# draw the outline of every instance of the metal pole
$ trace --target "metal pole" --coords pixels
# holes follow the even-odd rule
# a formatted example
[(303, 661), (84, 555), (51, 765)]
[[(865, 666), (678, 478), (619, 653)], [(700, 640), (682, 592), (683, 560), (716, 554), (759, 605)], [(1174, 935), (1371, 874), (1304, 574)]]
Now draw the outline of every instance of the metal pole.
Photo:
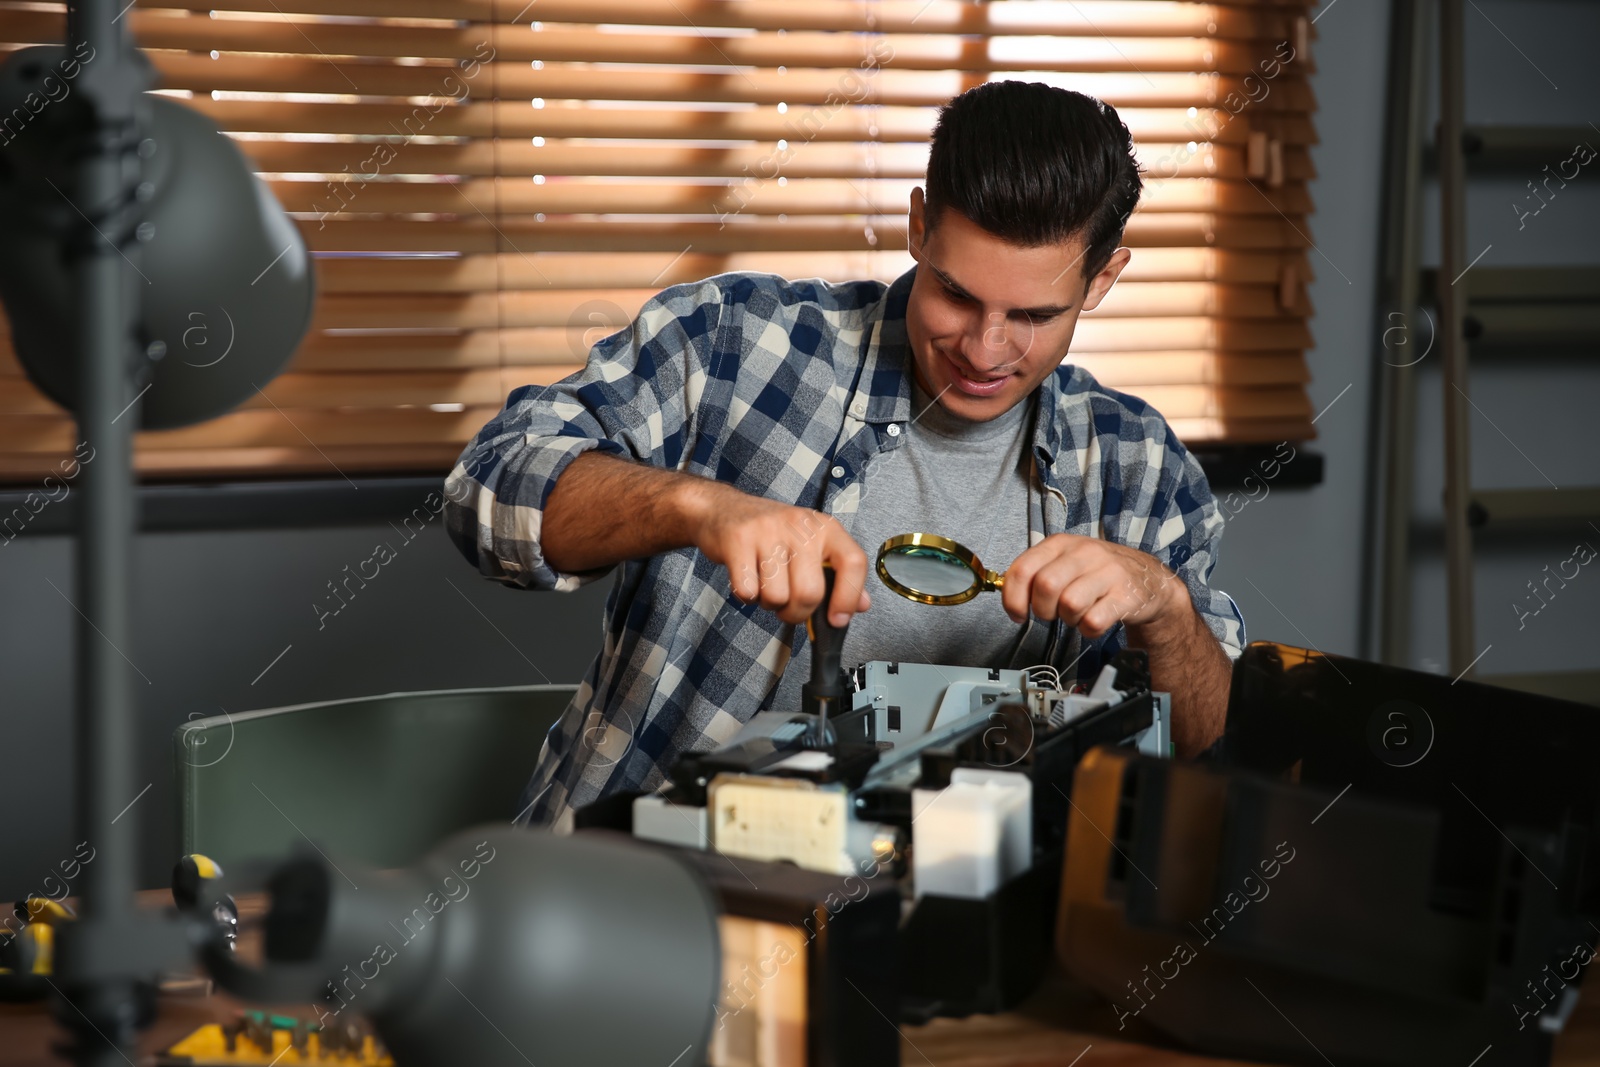
[(1437, 334), (1419, 311), (1422, 143), (1427, 117), (1430, 53), (1429, 0), (1398, 0), (1392, 23), (1387, 205), (1384, 231), (1391, 236), (1384, 264), (1386, 296), (1380, 330), (1377, 376), (1381, 432), (1377, 463), (1381, 499), (1374, 514), (1379, 524), (1378, 577), (1378, 648), (1374, 657), (1394, 666), (1408, 665), (1411, 616), (1410, 555), (1414, 461), (1415, 361), (1421, 360)]
[[(135, 528), (131, 479), (132, 433), (139, 420), (138, 407), (126, 408), (132, 398), (128, 371), (137, 296), (129, 281), (144, 284), (111, 241), (116, 238), (115, 226), (105, 237), (77, 242), (73, 269), (81, 303), (76, 322), (76, 352), (80, 361), (78, 430), (94, 451), (82, 472), (82, 526), (77, 542), (76, 592), (81, 611), (78, 619), (79, 834), (95, 848), (95, 859), (86, 867), (83, 885), (86, 907), (107, 916), (130, 908), (134, 885), (135, 834), (110, 832), (111, 822), (132, 798), (133, 706), (126, 660), (130, 642), (129, 598), (130, 550)], [(115, 143), (128, 134), (113, 123), (95, 123), (92, 148), (79, 163), (76, 193), (83, 213), (93, 220), (114, 217), (123, 190), (122, 161)], [(115, 11), (101, 0), (88, 0), (77, 6), (78, 31), (93, 44), (97, 61), (115, 63), (119, 34), (105, 32)]]
[(70, 1050), (77, 1064), (114, 1065), (132, 1061), (139, 1011), (135, 975), (139, 964), (111, 947), (134, 926), (138, 819), (123, 817), (134, 798), (135, 708), (127, 660), (132, 646), (129, 591), (135, 518), (132, 478), (132, 436), (141, 418), (132, 387), (133, 346), (142, 279), (135, 242), (117, 248), (126, 237), (137, 167), (129, 167), (140, 66), (112, 0), (78, 0), (68, 8), (68, 42), (87, 42), (94, 50), (84, 69), (82, 89), (91, 113), (70, 193), (87, 221), (71, 245), (72, 271), (80, 301), (71, 356), (79, 360), (78, 430), (94, 452), (83, 464), (81, 515), (76, 557), (78, 688), (77, 699), (77, 833), (95, 850), (81, 882), (82, 911), (75, 940), (104, 946), (79, 955), (59, 975), (70, 1002), (58, 1011), (78, 1039)]
[(1464, 238), (1465, 218), (1463, 131), (1464, 63), (1462, 0), (1440, 0), (1440, 122), (1438, 148), (1441, 209), (1441, 260), (1438, 285), (1444, 385), (1444, 509), (1447, 562), (1450, 673), (1457, 675), (1466, 672), (1474, 657), (1472, 544), (1467, 515), (1470, 486), (1467, 355), (1463, 327), (1466, 305)]

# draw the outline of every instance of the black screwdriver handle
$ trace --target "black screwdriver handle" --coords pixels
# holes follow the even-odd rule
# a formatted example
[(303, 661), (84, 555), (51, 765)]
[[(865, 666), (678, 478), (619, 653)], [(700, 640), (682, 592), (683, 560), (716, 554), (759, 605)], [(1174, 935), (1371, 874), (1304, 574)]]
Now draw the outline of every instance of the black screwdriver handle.
[(849, 624), (839, 627), (833, 626), (827, 619), (834, 591), (836, 575), (832, 567), (824, 563), (825, 596), (807, 621), (807, 632), (812, 644), (811, 679), (802, 686), (802, 711), (826, 717), (838, 714), (844, 710), (843, 701), (847, 693), (842, 666), (842, 652)]

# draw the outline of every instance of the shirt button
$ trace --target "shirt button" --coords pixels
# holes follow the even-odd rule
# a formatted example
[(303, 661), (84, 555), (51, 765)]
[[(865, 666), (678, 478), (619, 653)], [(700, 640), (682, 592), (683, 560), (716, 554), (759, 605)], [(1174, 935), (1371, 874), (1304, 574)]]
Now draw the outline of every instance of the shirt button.
[(844, 466), (837, 465), (832, 468), (831, 473), (835, 479), (843, 478), (846, 472)]
[(890, 424), (887, 429), (887, 432), (890, 437), (897, 437), (901, 434), (901, 429), (898, 424)]

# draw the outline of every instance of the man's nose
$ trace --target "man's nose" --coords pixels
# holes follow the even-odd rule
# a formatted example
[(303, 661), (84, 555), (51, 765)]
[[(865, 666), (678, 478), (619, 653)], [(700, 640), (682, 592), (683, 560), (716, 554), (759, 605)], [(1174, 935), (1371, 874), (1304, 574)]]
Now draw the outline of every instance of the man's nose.
[(975, 370), (990, 372), (1004, 369), (1020, 361), (1026, 354), (1031, 337), (1031, 324), (1019, 324), (1010, 320), (1003, 312), (990, 312), (982, 319), (975, 332), (970, 332), (964, 340), (963, 355)]

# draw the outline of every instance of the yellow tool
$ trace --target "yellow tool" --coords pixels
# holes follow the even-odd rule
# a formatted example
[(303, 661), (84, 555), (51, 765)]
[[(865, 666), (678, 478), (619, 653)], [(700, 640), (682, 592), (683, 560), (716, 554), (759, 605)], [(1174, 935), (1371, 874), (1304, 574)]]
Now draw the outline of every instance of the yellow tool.
[(16, 914), (31, 923), (42, 923), (52, 926), (75, 917), (71, 911), (61, 903), (51, 898), (43, 897), (30, 897), (23, 901), (19, 901), (15, 907)]
[(5, 938), (0, 946), (0, 975), (11, 976), (38, 975), (51, 975), (53, 968), (53, 925), (45, 922), (30, 922), (9, 938)]
[(14, 921), (22, 921), (20, 928), (7, 924), (0, 932), (0, 1000), (33, 1000), (43, 996), (49, 986), (39, 979), (53, 974), (54, 944), (54, 926), (74, 918), (73, 912), (61, 903), (48, 897), (30, 897), (16, 903), (13, 909)]
[(393, 1057), (372, 1035), (363, 1033), (354, 1023), (328, 1029), (295, 1018), (256, 1011), (241, 1012), (234, 1024), (206, 1024), (156, 1056), (157, 1067), (232, 1067), (236, 1065), (339, 1065), (343, 1067), (393, 1067)]

